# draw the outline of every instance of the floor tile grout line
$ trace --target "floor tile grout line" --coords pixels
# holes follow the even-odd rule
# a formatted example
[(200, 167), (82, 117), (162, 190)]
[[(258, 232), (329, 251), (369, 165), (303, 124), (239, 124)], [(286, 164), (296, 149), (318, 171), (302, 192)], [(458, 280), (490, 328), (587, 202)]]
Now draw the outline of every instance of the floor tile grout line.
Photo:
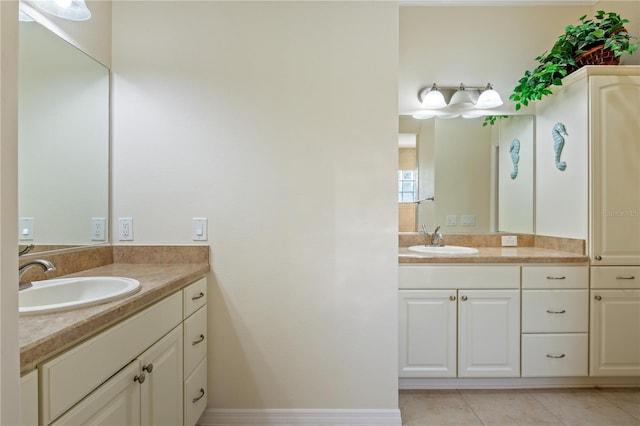
[(640, 421), (640, 417), (635, 415), (632, 413), (628, 411), (623, 407), (618, 404), (618, 400), (614, 398), (611, 398), (604, 393), (604, 389), (602, 388), (595, 388), (595, 389), (597, 393), (602, 393), (599, 396), (605, 399), (610, 402), (622, 411), (638, 421)]
[(563, 418), (560, 417), (549, 408), (544, 402), (537, 398), (536, 397), (536, 393), (530, 390), (527, 390), (527, 393), (549, 413), (561, 424), (565, 426), (570, 426), (561, 419)]
[(487, 426), (487, 423), (481, 417), (473, 408), (467, 399), (464, 394), (460, 389), (456, 389), (457, 392), (462, 399), (469, 408), (474, 414), (479, 421), (481, 422), (483, 426)]

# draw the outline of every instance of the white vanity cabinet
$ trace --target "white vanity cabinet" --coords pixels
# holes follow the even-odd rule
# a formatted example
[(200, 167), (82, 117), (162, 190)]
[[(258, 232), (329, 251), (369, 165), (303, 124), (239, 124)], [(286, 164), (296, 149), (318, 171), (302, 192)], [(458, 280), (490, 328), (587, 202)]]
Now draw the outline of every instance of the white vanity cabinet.
[(539, 265), (539, 266), (522, 266), (522, 377), (588, 376), (588, 366), (589, 291), (588, 289), (589, 277), (588, 265), (574, 266), (557, 266)]
[(399, 377), (404, 378), (453, 377), (519, 377), (520, 371), (520, 268), (516, 266), (408, 266), (399, 267)]
[[(40, 424), (65, 425), (91, 424), (99, 425), (181, 425), (193, 410), (185, 405), (185, 360), (186, 356), (185, 331), (185, 302), (187, 287), (78, 345), (39, 366), (41, 389), (40, 410), (42, 419)], [(206, 279), (203, 278), (192, 285), (206, 290)], [(206, 303), (206, 296), (201, 302), (200, 310)], [(206, 361), (205, 357), (205, 380), (206, 384)]]
[(202, 279), (184, 289), (183, 293), (184, 315), (184, 346), (183, 350), (184, 356), (183, 370), (184, 378), (184, 426), (190, 426), (194, 425), (206, 408), (207, 402), (207, 310), (206, 302), (207, 298), (207, 291), (206, 280)]
[(619, 266), (601, 267), (591, 267), (591, 294), (590, 303), (591, 311), (590, 376), (640, 376), (640, 266)]

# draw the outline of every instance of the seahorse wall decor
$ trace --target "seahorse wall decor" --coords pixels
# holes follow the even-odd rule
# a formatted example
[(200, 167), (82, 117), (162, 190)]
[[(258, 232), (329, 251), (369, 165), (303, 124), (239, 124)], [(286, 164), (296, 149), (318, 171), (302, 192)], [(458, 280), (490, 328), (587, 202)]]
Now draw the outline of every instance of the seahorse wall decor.
[(555, 165), (560, 171), (564, 171), (566, 168), (566, 161), (560, 161), (560, 157), (562, 152), (565, 141), (563, 136), (568, 136), (564, 123), (559, 122), (554, 125), (552, 132), (552, 136), (554, 141), (555, 159)]
[(510, 174), (511, 179), (516, 179), (518, 172), (518, 165), (520, 157), (519, 158), (520, 142), (518, 139), (512, 139), (509, 150), (514, 170)]

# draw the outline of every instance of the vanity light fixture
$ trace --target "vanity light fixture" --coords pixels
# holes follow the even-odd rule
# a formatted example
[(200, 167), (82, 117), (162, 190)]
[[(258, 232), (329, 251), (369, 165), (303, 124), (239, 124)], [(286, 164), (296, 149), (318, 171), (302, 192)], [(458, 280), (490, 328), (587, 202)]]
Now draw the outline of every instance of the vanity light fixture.
[[(412, 114), (415, 119), (429, 119), (434, 117), (443, 118), (454, 118), (461, 115), (465, 118), (476, 118), (487, 114), (480, 111), (501, 106), (503, 102), (498, 92), (494, 90), (490, 82), (485, 86), (468, 87), (461, 82), (459, 86), (439, 87), (434, 83), (431, 87), (427, 87), (420, 90), (418, 94), (418, 98), (422, 105), (423, 109)], [(445, 101), (449, 98), (449, 102)]]
[(50, 14), (64, 19), (76, 21), (85, 21), (91, 18), (91, 13), (85, 3), (85, 0), (36, 0), (34, 3), (38, 8)]

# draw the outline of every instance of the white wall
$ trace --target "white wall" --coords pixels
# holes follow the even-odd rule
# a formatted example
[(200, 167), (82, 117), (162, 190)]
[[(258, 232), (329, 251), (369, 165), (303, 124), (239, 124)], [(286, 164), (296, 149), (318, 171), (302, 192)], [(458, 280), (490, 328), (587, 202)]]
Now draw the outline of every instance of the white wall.
[(397, 209), (396, 205), (397, 131), (397, 6), (390, 2), (114, 2), (113, 62), (114, 97), (113, 138), (113, 217), (133, 216), (135, 244), (191, 244), (191, 217), (208, 217), (213, 272), (210, 276), (209, 359), (209, 408), (397, 408)]
[(0, 346), (2, 349), (0, 355), (0, 424), (5, 425), (19, 424), (19, 353), (18, 348), (17, 245), (17, 73), (17, 48), (18, 44), (17, 3), (9, 1), (0, 1), (0, 49), (2, 56), (0, 67), (0, 195), (1, 202), (0, 217)]

